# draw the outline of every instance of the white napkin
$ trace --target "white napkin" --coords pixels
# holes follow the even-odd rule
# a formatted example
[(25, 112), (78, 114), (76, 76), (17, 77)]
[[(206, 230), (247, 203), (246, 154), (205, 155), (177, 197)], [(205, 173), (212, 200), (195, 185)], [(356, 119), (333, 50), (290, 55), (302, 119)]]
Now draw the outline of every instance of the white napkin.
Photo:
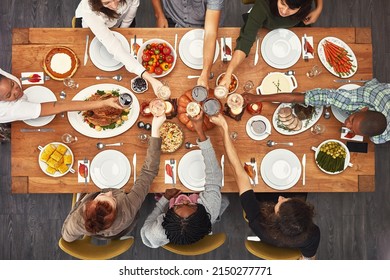
[[(230, 61), (232, 58), (233, 51), (232, 46), (232, 38), (230, 37), (225, 37), (226, 45), (227, 46), (229, 47), (231, 51), (231, 55), (226, 54), (227, 61)], [(223, 50), (224, 42), (222, 37), (220, 40), (220, 48), (221, 60), (223, 60), (223, 54), (224, 54)]]
[(165, 178), (164, 182), (167, 184), (172, 184), (172, 177), (171, 177), (167, 174), (166, 167), (167, 164), (171, 165), (172, 169), (173, 176), (174, 180), (174, 183), (176, 183), (176, 159), (172, 165), (170, 162), (170, 160), (165, 160), (164, 170), (165, 172)]
[[(306, 39), (313, 48), (314, 50), (313, 40), (313, 36), (306, 36)], [(304, 37), (302, 37), (302, 60), (304, 57), (305, 52), (304, 47)], [(307, 51), (308, 59), (313, 59), (314, 57), (314, 55), (308, 52)]]
[[(253, 166), (255, 174), (255, 182), (254, 182), (256, 186), (259, 182), (258, 178), (258, 174), (257, 161), (253, 164), (250, 162), (246, 162), (246, 164), (251, 165)], [(248, 176), (250, 179), (251, 184), (253, 184), (253, 182), (252, 178), (249, 177), (249, 174)]]
[(26, 85), (37, 84), (44, 84), (45, 79), (44, 74), (43, 72), (22, 72), (21, 75), (22, 78), (27, 78), (31, 77), (31, 79), (34, 74), (37, 75), (39, 75), (40, 81), (36, 82), (31, 82), (27, 79), (21, 81), (21, 83)]
[[(134, 38), (131, 38), (130, 43), (130, 49), (131, 49), (130, 53), (134, 55), (138, 55), (136, 54), (134, 54), (132, 47), (132, 46), (134, 42)], [(138, 38), (137, 37), (136, 42), (139, 46), (142, 46), (143, 43), (143, 39), (142, 38)]]
[(355, 141), (362, 142), (364, 139), (365, 138), (361, 135), (355, 135), (355, 136), (351, 138), (345, 137), (348, 133), (350, 130), (348, 128), (342, 127), (341, 131), (341, 135), (340, 138), (342, 139)]
[(77, 168), (78, 180), (79, 183), (85, 183), (85, 179), (84, 177), (80, 175), (79, 170), (79, 169), (81, 165), (81, 164), (86, 165), (87, 169), (87, 184), (90, 180), (90, 162), (88, 159), (87, 163), (84, 163), (84, 160), (78, 160)]

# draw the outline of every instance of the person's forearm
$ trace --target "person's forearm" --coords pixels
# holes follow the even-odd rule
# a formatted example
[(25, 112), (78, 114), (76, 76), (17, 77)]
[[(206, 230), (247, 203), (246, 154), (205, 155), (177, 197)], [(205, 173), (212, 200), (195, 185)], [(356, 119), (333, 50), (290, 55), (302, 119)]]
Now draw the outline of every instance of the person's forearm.
[(213, 63), (215, 51), (217, 35), (218, 33), (218, 28), (221, 11), (213, 10), (207, 10), (205, 18), (205, 28), (204, 26), (205, 32), (204, 40), (203, 57), (203, 67), (202, 74), (208, 78)]
[(323, 0), (315, 0), (316, 9), (320, 10), (321, 12), (323, 8)]
[(157, 19), (163, 17), (165, 17), (164, 12), (162, 6), (161, 0), (152, 0), (152, 4), (154, 11), (156, 20)]
[(294, 103), (304, 103), (305, 99), (305, 94), (301, 93), (279, 93), (277, 94), (257, 95), (253, 95), (251, 98), (253, 102), (275, 102)]
[(235, 72), (237, 67), (243, 62), (246, 57), (246, 55), (243, 51), (239, 50), (235, 50), (233, 54), (232, 59), (229, 64), (226, 73), (226, 75), (230, 76)]
[(50, 102), (42, 103), (41, 106), (41, 111), (40, 116), (47, 116), (60, 113), (62, 112), (71, 111), (81, 111), (92, 110), (107, 106), (104, 99), (99, 101), (62, 101)]

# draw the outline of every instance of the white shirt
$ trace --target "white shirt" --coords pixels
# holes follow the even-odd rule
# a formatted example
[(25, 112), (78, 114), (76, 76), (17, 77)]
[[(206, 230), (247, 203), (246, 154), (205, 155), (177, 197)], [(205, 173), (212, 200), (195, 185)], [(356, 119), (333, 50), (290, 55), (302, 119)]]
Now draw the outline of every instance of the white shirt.
[[(24, 93), (21, 98), (15, 101), (0, 101), (0, 123), (6, 123), (19, 120), (23, 120), (34, 119), (39, 117), (41, 112), (41, 103), (32, 103), (27, 100), (27, 97)], [(11, 79), (17, 83), (21, 86), (20, 81), (14, 76), (4, 71), (0, 67), (0, 74), (7, 78)]]
[(140, 75), (145, 69), (122, 45), (119, 39), (116, 38), (109, 28), (114, 28), (118, 27), (125, 28), (129, 27), (135, 17), (139, 4), (139, 0), (127, 0), (124, 5), (119, 4), (116, 12), (120, 15), (115, 19), (110, 19), (105, 15), (103, 13), (92, 11), (88, 0), (82, 0), (76, 10), (75, 16), (78, 18), (82, 17), (82, 26), (85, 28), (89, 27), (94, 34), (105, 47), (109, 53), (113, 55), (114, 59), (123, 63), (128, 71), (137, 74), (135, 75)]

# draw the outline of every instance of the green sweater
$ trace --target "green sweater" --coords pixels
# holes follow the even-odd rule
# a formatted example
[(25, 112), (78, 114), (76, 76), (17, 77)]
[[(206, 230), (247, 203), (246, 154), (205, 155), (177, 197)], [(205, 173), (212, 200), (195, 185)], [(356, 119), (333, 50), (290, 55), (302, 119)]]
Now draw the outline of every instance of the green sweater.
[(280, 28), (287, 28), (292, 27), (299, 23), (299, 20), (294, 19), (290, 17), (284, 17), (276, 16), (272, 14), (270, 9), (268, 0), (256, 0), (256, 1), (250, 13), (247, 21), (241, 29), (240, 34), (236, 42), (236, 50), (241, 50), (248, 56), (251, 48), (256, 39), (256, 36), (260, 28), (266, 28), (270, 30)]

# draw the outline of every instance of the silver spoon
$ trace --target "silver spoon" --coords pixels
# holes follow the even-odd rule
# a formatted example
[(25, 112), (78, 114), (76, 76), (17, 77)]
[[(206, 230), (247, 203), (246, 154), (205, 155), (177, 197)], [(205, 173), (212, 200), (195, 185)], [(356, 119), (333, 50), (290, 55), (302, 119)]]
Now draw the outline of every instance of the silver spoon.
[(267, 146), (271, 147), (276, 145), (278, 144), (282, 144), (290, 146), (293, 146), (293, 142), (290, 142), (278, 143), (272, 140), (268, 140), (267, 142)]
[[(188, 75), (187, 78), (190, 79), (198, 78), (201, 76), (199, 75)], [(213, 79), (214, 78), (214, 74), (215, 73), (211, 72), (210, 73), (209, 79)]]
[(113, 79), (119, 81), (120, 81), (124, 78), (120, 75), (116, 75), (111, 77), (107, 76), (96, 76), (97, 81), (98, 80), (107, 79)]
[(329, 106), (325, 106), (325, 110), (323, 116), (325, 119), (329, 119), (330, 117), (330, 113), (328, 109)]
[[(65, 100), (66, 98), (66, 92), (62, 91), (61, 91), (59, 95), (60, 97), (60, 99)], [(61, 117), (64, 117), (65, 115), (65, 114), (63, 111), (61, 114)]]
[(122, 146), (123, 144), (122, 142), (118, 143), (108, 144), (104, 144), (100, 142), (98, 142), (96, 146), (97, 146), (98, 149), (102, 149), (107, 146)]
[(191, 142), (186, 142), (185, 144), (185, 148), (188, 149), (190, 149), (194, 147), (197, 147), (198, 145), (190, 143)]

